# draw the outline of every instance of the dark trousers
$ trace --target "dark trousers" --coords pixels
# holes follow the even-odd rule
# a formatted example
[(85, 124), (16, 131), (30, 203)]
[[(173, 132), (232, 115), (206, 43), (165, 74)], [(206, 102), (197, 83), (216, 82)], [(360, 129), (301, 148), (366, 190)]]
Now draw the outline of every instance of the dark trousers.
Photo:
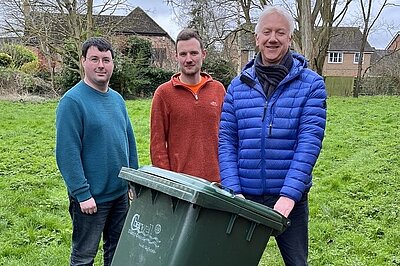
[[(308, 224), (309, 214), (307, 194), (306, 193), (300, 201), (296, 203), (288, 218), (290, 219), (291, 225), (281, 234), (275, 237), (283, 259), (286, 266), (307, 266), (308, 248)], [(272, 208), (275, 204), (279, 197), (280, 196), (260, 196), (244, 195), (246, 199), (248, 199), (262, 204)]]
[(70, 202), (69, 211), (71, 216), (73, 228), (72, 239), (72, 246), (70, 262), (70, 266), (93, 265), (95, 256), (96, 256), (102, 234), (103, 236), (104, 266), (110, 266), (120, 235), (122, 231), (125, 219), (129, 208), (128, 195), (124, 193), (124, 195), (111, 202), (97, 204), (97, 212), (94, 214), (86, 214), (82, 213), (78, 202), (70, 196)]

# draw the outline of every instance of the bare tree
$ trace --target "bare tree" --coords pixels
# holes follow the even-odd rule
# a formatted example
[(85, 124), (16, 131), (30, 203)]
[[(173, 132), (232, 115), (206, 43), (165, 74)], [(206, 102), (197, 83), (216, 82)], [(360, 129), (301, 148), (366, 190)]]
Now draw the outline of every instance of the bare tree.
[(374, 17), (372, 14), (373, 4), (373, 0), (359, 0), (363, 24), (362, 38), (359, 52), (359, 56), (358, 67), (357, 72), (356, 85), (353, 90), (353, 97), (358, 97), (360, 92), (361, 86), (361, 81), (363, 74), (363, 56), (369, 33), (384, 9), (388, 6), (391, 5), (388, 0), (383, 0), (383, 1), (378, 9), (378, 11)]
[[(104, 0), (99, 4), (95, 5), (93, 0), (21, 0), (0, 0), (0, 8), (3, 9), (4, 16), (4, 20), (0, 27), (3, 33), (10, 36), (16, 36), (27, 43), (33, 44), (41, 49), (46, 57), (49, 69), (52, 69), (52, 81), (57, 58), (60, 56), (74, 62), (74, 65), (78, 67), (80, 74), (83, 75), (79, 60), (80, 47), (83, 40), (93, 35), (94, 31), (93, 16), (106, 14), (111, 15), (122, 9), (126, 9), (130, 7), (127, 0)], [(75, 54), (71, 54), (64, 48), (64, 40), (68, 40), (74, 46)], [(117, 25), (108, 25), (108, 29), (110, 30)], [(75, 67), (70, 70), (75, 70)], [(106, 29), (104, 29), (107, 35)]]
[[(349, 5), (352, 0), (292, 0), (270, 1), (262, 0), (258, 1), (254, 0), (202, 0), (201, 2), (208, 4), (200, 6), (207, 14), (211, 14), (206, 20), (208, 33), (216, 39), (208, 37), (209, 40), (215, 39), (222, 41), (226, 40), (232, 34), (236, 35), (241, 32), (248, 32), (254, 34), (254, 23), (257, 19), (258, 15), (265, 5), (280, 4), (288, 8), (292, 13), (298, 24), (298, 29), (295, 33), (294, 38), (294, 45), (296, 50), (305, 55), (310, 61), (310, 67), (321, 74), (329, 45), (329, 41), (332, 27), (339, 25), (347, 11)], [(185, 14), (184, 10), (188, 8), (188, 3), (193, 1), (183, 0), (167, 0), (166, 2), (179, 10), (179, 15)], [(190, 17), (190, 14), (186, 12), (186, 17)], [(214, 35), (218, 31), (219, 35)], [(222, 19), (225, 23), (221, 23)], [(209, 31), (214, 28), (214, 31)]]

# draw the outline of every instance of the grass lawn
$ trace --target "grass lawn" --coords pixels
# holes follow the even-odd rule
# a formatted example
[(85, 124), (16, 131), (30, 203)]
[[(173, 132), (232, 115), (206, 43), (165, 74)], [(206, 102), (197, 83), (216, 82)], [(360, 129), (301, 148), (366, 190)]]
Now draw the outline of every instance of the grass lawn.
[[(310, 265), (400, 265), (400, 218), (400, 99), (396, 97), (361, 97), (357, 99), (349, 98), (329, 98), (328, 103), (328, 118), (326, 136), (322, 152), (314, 172), (314, 184), (310, 194)], [(56, 166), (54, 157), (55, 137), (55, 110), (57, 103), (53, 101), (40, 103), (12, 102), (0, 101), (0, 265), (38, 265), (68, 265), (70, 247), (71, 227), (65, 186)], [(137, 139), (140, 165), (149, 165), (149, 120), (150, 100), (127, 101), (128, 109), (134, 128)], [(278, 266), (283, 264), (279, 255), (274, 239), (271, 239), (259, 265)], [(101, 256), (97, 256), (95, 265), (101, 265)]]

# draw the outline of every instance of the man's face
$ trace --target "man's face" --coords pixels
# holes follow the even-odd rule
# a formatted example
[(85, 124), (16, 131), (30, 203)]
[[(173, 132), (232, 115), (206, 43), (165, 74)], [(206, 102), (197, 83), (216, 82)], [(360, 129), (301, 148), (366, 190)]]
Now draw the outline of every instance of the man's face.
[(291, 42), (291, 38), (289, 24), (283, 15), (281, 15), (278, 13), (273, 13), (268, 15), (261, 20), (261, 24), (260, 31), (256, 33), (256, 43), (261, 53), (264, 65), (279, 64), (281, 60), (288, 50)]
[(87, 52), (86, 58), (81, 59), (85, 74), (85, 82), (92, 87), (99, 90), (103, 91), (107, 89), (109, 81), (112, 75), (114, 66), (111, 51), (102, 52), (98, 50), (98, 48), (94, 46), (90, 46)]
[(194, 38), (191, 39), (178, 41), (177, 46), (177, 50), (176, 57), (179, 64), (180, 72), (184, 75), (190, 76), (193, 75), (197, 75), (201, 70), (202, 64), (206, 54), (205, 51), (201, 49), (199, 41)]

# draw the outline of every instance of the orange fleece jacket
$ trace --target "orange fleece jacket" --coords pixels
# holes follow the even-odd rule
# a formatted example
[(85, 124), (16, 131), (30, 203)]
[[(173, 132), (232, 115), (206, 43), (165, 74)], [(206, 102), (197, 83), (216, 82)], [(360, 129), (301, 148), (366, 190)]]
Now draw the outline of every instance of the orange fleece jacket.
[(221, 111), (225, 93), (225, 89), (221, 83), (215, 80), (209, 75), (205, 73), (201, 73), (207, 80), (195, 95), (188, 87), (179, 80), (180, 73), (173, 75), (171, 80), (159, 86), (155, 92), (152, 102), (151, 111), (151, 124), (150, 153), (153, 166), (162, 168), (203, 178), (213, 182), (220, 182), (218, 159), (218, 134)]

